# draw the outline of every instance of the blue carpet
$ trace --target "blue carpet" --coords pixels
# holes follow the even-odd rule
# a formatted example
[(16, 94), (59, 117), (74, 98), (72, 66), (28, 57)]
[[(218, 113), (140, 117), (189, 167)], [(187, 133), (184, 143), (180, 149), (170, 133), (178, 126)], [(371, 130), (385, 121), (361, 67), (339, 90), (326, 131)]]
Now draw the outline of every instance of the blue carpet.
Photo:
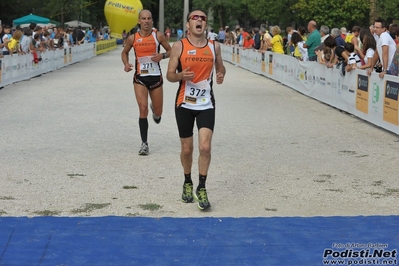
[(217, 265), (291, 265), (295, 266), (334, 265), (397, 265), (396, 251), (399, 244), (399, 216), (317, 217), (304, 218), (300, 217), (246, 218), (165, 218), (115, 217), (38, 217), (32, 218), (0, 217), (0, 265)]

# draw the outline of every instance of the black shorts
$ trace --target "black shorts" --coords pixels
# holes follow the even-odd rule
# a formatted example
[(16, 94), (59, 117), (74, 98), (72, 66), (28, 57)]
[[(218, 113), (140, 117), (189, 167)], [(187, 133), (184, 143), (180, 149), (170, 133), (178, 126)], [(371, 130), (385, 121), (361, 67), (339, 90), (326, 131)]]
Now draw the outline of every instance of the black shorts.
[(213, 131), (215, 122), (215, 108), (203, 110), (193, 110), (182, 107), (175, 107), (175, 115), (179, 133), (179, 138), (187, 138), (193, 136), (193, 132), (194, 122), (196, 120), (198, 130), (203, 127), (208, 128)]
[(133, 78), (133, 83), (136, 83), (144, 86), (148, 88), (148, 90), (156, 89), (157, 88), (162, 86), (163, 84), (163, 80), (162, 75), (158, 76), (143, 76), (137, 75), (135, 74)]

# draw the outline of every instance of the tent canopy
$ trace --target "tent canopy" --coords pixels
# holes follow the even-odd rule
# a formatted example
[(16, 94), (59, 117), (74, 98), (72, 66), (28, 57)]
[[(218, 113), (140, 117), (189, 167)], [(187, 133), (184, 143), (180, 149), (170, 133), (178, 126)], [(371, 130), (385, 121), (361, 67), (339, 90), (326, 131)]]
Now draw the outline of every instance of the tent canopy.
[(70, 27), (76, 27), (80, 26), (84, 28), (87, 27), (93, 28), (92, 27), (92, 25), (81, 21), (75, 20), (73, 21), (65, 22), (64, 24), (68, 25)]
[(31, 13), (31, 14), (14, 20), (13, 22), (14, 26), (20, 25), (23, 24), (37, 23), (38, 24), (48, 24), (50, 21), (50, 19), (48, 18), (38, 16)]

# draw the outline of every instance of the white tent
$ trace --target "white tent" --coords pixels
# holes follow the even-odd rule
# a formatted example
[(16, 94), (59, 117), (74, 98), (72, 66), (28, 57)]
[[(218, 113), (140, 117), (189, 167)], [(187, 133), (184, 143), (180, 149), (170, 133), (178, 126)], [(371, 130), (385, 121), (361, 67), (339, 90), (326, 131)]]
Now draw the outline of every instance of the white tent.
[(92, 25), (81, 21), (75, 20), (67, 22), (63, 23), (67, 25), (70, 27), (76, 27), (80, 26), (84, 28), (88, 28), (86, 27), (92, 28)]
[[(37, 23), (37, 26), (42, 26), (40, 27), (48, 26), (46, 27), (54, 26), (52, 27), (56, 26), (55, 24), (51, 23), (44, 24), (42, 23)], [(22, 28), (29, 27), (30, 23), (28, 24), (24, 24), (18, 25)]]

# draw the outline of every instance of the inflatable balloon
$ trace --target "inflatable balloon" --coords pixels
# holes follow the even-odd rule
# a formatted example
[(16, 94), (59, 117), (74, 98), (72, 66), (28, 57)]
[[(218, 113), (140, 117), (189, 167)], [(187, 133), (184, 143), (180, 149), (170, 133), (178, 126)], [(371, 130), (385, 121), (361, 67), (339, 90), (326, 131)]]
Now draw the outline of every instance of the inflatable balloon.
[(122, 33), (124, 30), (128, 32), (137, 25), (138, 21), (138, 16), (139, 12), (143, 9), (142, 3), (138, 0), (107, 0), (104, 7), (104, 13), (111, 32), (111, 37), (122, 39)]

